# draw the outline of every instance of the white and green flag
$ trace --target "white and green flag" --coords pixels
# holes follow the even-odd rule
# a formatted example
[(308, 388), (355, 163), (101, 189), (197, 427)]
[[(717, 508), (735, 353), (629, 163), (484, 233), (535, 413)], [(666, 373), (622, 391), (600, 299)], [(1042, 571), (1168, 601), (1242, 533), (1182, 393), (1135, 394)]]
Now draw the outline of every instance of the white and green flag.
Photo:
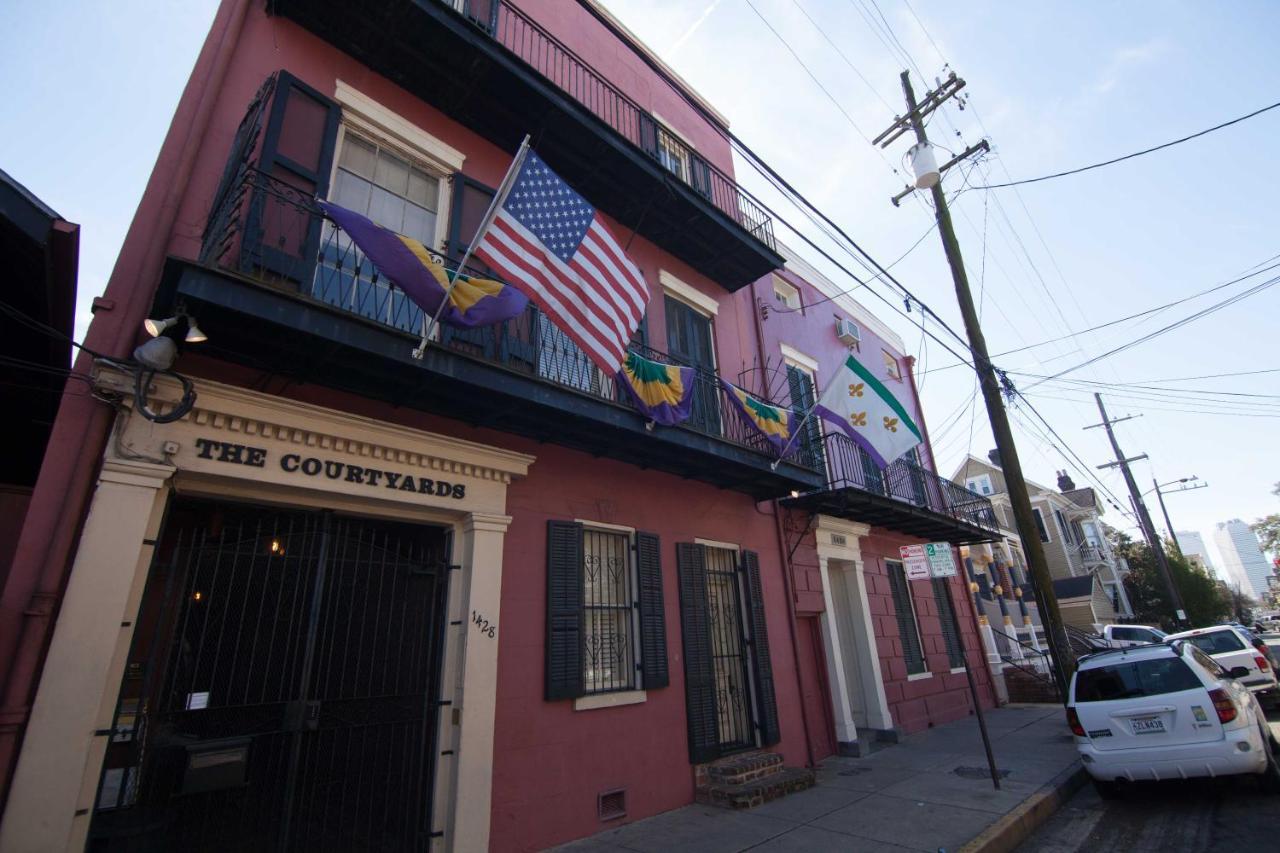
[(830, 381), (815, 406), (816, 413), (838, 427), (869, 453), (874, 461), (882, 468), (922, 441), (921, 432), (904, 407), (885, 385), (853, 356), (849, 356)]

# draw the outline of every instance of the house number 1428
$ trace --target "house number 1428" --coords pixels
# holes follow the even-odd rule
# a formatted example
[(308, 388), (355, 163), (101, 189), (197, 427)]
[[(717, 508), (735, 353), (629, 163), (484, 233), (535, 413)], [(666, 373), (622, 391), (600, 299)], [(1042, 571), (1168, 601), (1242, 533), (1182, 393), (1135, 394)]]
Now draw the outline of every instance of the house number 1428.
[(492, 639), (496, 637), (496, 625), (492, 625), (489, 621), (473, 610), (472, 615), (473, 622), (478, 628), (480, 633)]

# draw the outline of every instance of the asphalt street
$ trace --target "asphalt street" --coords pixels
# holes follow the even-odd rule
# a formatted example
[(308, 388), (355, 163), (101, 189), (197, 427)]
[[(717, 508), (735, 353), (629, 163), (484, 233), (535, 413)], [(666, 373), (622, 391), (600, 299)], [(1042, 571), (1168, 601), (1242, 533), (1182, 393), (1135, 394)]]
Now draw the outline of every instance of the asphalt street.
[[(1121, 851), (1125, 853), (1198, 853), (1202, 851), (1239, 851), (1276, 849), (1276, 835), (1280, 822), (1280, 796), (1263, 793), (1251, 778), (1136, 784), (1119, 799), (1104, 802), (1088, 783), (1050, 820), (1017, 849), (1019, 853), (1059, 853)], [(1280, 713), (1273, 711), (1268, 715), (1273, 732), (1280, 738)]]

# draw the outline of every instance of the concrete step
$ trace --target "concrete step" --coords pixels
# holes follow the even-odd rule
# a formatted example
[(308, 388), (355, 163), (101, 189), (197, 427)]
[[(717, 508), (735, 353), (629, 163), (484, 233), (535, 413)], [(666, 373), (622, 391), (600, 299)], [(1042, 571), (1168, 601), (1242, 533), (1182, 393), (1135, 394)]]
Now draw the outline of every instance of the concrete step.
[(1021, 703), (1056, 703), (1061, 700), (1055, 683), (1048, 676), (1038, 677), (1013, 667), (1006, 667), (1003, 673), (1010, 702)]
[(780, 771), (783, 767), (782, 755), (772, 752), (755, 752), (717, 760), (706, 767), (706, 780), (709, 784), (724, 785), (739, 785), (760, 780)]
[(750, 809), (792, 793), (814, 787), (816, 775), (810, 770), (803, 768), (781, 767), (760, 778), (741, 784), (723, 784), (714, 782), (696, 789), (695, 798), (698, 803), (732, 809)]

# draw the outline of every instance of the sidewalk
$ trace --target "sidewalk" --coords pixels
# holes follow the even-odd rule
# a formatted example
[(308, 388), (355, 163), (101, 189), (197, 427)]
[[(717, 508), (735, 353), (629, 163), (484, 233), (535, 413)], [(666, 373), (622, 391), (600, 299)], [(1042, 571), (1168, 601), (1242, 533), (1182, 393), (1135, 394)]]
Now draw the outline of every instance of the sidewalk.
[(1034, 818), (1046, 819), (1057, 801), (1048, 802), (1044, 795), (1079, 770), (1079, 761), (1060, 706), (1015, 705), (987, 712), (986, 719), (998, 768), (1006, 772), (1000, 792), (993, 789), (976, 720), (972, 717), (913, 735), (862, 758), (828, 758), (818, 766), (816, 787), (748, 811), (730, 811), (696, 804), (614, 829), (560, 848), (566, 851), (794, 851), (956, 851), (982, 834), (981, 842), (994, 842), (992, 849), (1009, 849), (1011, 837), (998, 831), (1034, 810)]

